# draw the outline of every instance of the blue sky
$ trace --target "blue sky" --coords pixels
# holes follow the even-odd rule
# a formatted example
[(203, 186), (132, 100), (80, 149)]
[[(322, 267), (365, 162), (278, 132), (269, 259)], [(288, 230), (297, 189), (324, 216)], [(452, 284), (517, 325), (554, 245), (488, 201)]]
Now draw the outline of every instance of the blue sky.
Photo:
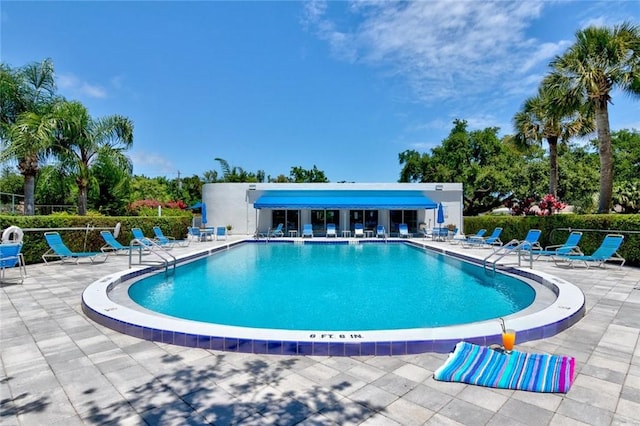
[[(511, 119), (548, 70), (549, 61), (573, 43), (575, 31), (589, 25), (615, 25), (627, 20), (640, 24), (639, 1), (500, 1), (345, 2), (337, 1), (231, 2), (1, 1), (1, 60), (14, 68), (49, 57), (54, 61), (59, 94), (86, 104), (93, 117), (122, 114), (135, 122), (134, 147), (130, 152), (135, 174), (169, 177), (201, 175), (208, 170), (220, 170), (216, 156), (251, 173), (263, 169), (268, 176), (288, 175), (292, 166), (322, 169), (330, 181), (395, 182), (399, 176), (398, 154), (410, 148), (423, 152), (442, 143), (456, 118), (468, 120), (470, 130), (499, 126), (501, 135), (513, 132)], [(640, 128), (640, 101), (615, 93), (610, 111), (611, 129)]]

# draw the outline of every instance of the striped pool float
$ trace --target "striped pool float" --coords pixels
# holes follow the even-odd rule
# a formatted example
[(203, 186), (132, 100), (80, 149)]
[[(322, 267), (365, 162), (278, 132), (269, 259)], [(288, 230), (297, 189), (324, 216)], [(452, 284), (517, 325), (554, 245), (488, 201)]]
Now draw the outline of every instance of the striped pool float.
[(437, 369), (434, 374), (434, 379), (442, 381), (459, 382), (496, 388), (513, 389), (540, 392), (551, 392), (564, 393), (568, 392), (573, 382), (575, 361), (573, 357), (544, 354), (538, 354), (514, 351), (508, 354), (485, 347), (465, 342), (459, 342), (443, 366)]

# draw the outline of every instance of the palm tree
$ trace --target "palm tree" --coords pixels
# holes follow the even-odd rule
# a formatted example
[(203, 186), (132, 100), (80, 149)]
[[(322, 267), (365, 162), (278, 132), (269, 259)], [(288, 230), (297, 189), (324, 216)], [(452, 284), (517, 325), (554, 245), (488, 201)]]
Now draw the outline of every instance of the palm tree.
[(543, 84), (550, 90), (566, 90), (569, 95), (566, 99), (570, 102), (578, 100), (594, 107), (600, 160), (600, 195), (598, 213), (609, 213), (611, 204), (613, 184), (613, 159), (608, 108), (608, 104), (611, 100), (611, 91), (616, 88), (633, 96), (640, 95), (640, 27), (626, 23), (611, 28), (601, 27), (590, 27), (576, 32), (576, 42), (561, 56), (555, 58), (551, 63), (553, 70)]
[(87, 190), (92, 181), (92, 168), (100, 157), (108, 157), (111, 162), (129, 174), (133, 170), (130, 160), (122, 153), (133, 145), (133, 122), (129, 119), (119, 115), (115, 115), (94, 119), (90, 116), (87, 110), (81, 103), (64, 101), (57, 104), (53, 112), (56, 122), (56, 140), (55, 153), (63, 167), (74, 176), (78, 187), (78, 215), (85, 215), (87, 211)]
[(20, 115), (16, 123), (9, 127), (7, 134), (7, 138), (10, 142), (0, 157), (1, 162), (9, 158), (16, 158), (18, 169), (24, 177), (24, 189), (25, 215), (35, 215), (35, 178), (38, 173), (40, 166), (51, 153), (53, 146), (52, 134), (55, 123), (49, 114), (42, 115), (32, 112), (25, 112)]
[(0, 144), (3, 148), (0, 152), (0, 162), (15, 160), (20, 172), (24, 177), (25, 215), (33, 215), (35, 211), (35, 178), (39, 170), (40, 165), (48, 156), (51, 151), (52, 143), (51, 133), (53, 122), (49, 113), (51, 107), (56, 100), (55, 95), (55, 84), (53, 63), (49, 58), (41, 62), (30, 64), (20, 69), (12, 69), (4, 64), (0, 65)]
[(549, 147), (549, 193), (557, 197), (559, 176), (558, 169), (558, 142), (567, 140), (576, 136), (583, 136), (594, 131), (593, 113), (586, 106), (574, 105), (570, 107), (560, 102), (566, 94), (551, 92), (540, 86), (537, 95), (526, 100), (521, 111), (514, 116), (514, 126), (517, 132), (516, 139), (519, 143), (528, 145), (532, 142), (541, 144), (542, 140), (546, 140)]

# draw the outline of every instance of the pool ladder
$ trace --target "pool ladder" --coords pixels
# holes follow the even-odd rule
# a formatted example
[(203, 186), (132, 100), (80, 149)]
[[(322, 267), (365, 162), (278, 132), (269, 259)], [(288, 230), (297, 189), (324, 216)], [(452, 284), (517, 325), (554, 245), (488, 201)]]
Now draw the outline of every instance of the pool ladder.
[(529, 268), (533, 270), (533, 255), (531, 249), (531, 243), (514, 239), (500, 247), (484, 258), (483, 267), (486, 270), (490, 258), (496, 257), (492, 262), (493, 272), (495, 272), (497, 263), (499, 261), (506, 256), (515, 253), (518, 257), (518, 266), (521, 266), (522, 262), (522, 257), (528, 255), (529, 264)]
[[(142, 262), (143, 249), (148, 249), (150, 254), (154, 255), (160, 259), (160, 264), (164, 266), (165, 274), (169, 274), (169, 266), (173, 267), (171, 272), (175, 273), (175, 270), (177, 261), (176, 257), (169, 253), (167, 249), (151, 239), (146, 238), (143, 240), (137, 238), (132, 240), (131, 239), (129, 251), (129, 268), (131, 268), (133, 261), (133, 251), (138, 250), (138, 264), (156, 264), (159, 262)], [(135, 247), (141, 247), (138, 249)]]

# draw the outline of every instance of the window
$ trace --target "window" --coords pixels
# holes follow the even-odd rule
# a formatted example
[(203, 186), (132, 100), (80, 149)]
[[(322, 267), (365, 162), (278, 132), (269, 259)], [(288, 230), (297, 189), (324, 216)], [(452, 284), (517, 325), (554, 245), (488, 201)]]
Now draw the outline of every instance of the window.
[(350, 210), (350, 228), (353, 232), (355, 223), (362, 223), (366, 231), (367, 230), (373, 230), (377, 227), (378, 223), (378, 210)]
[(282, 223), (285, 226), (283, 230), (285, 233), (291, 230), (299, 230), (299, 210), (272, 210), (272, 228), (276, 228), (278, 224)]
[(338, 229), (340, 225), (339, 221), (340, 211), (338, 210), (311, 210), (311, 220), (312, 228), (315, 233), (321, 234), (325, 232), (327, 223), (334, 223)]
[(390, 210), (390, 232), (395, 233), (399, 233), (398, 226), (402, 223), (406, 223), (410, 233), (418, 233), (417, 224), (417, 210)]

